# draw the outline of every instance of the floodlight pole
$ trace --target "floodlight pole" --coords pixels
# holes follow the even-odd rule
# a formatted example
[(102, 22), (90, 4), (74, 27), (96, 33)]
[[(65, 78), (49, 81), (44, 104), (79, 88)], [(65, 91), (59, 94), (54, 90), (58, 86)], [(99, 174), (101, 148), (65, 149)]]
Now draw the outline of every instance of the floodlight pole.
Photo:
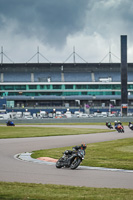
[(73, 61), (75, 64), (75, 45), (73, 48)]
[(109, 63), (111, 63), (112, 62), (111, 57), (111, 46), (109, 49)]
[(37, 48), (37, 63), (39, 63), (39, 45)]
[(3, 46), (1, 46), (1, 64), (3, 64)]

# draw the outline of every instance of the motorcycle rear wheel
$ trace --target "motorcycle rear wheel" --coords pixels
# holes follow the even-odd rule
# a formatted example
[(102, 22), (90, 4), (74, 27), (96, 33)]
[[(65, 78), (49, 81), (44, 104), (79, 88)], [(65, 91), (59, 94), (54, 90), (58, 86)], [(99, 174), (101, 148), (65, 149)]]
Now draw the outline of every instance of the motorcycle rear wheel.
[(82, 158), (76, 157), (75, 158), (72, 162), (70, 166), (71, 169), (76, 169), (80, 164), (82, 160), (80, 159)]

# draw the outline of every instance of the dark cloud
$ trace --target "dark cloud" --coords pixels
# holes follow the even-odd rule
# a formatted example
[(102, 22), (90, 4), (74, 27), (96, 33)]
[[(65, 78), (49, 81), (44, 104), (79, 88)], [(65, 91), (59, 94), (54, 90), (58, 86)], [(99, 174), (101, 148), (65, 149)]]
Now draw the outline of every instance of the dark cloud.
[(67, 36), (72, 35), (78, 32), (82, 32), (87, 27), (87, 34), (92, 36), (94, 32), (96, 32), (106, 39), (110, 37), (114, 37), (124, 33), (130, 35), (132, 35), (133, 30), (132, 26), (133, 14), (133, 2), (130, 0), (92, 0), (0, 0), (0, 24), (3, 29), (8, 27), (10, 24), (15, 23), (16, 25), (13, 30), (13, 34), (22, 34), (28, 37), (35, 37), (45, 44), (56, 47), (60, 47), (64, 45), (66, 41)]
[(85, 22), (86, 12), (88, 8), (88, 0), (0, 0), (0, 18), (1, 27), (4, 28), (8, 26), (9, 24), (13, 22), (17, 24), (13, 30), (14, 34), (23, 34), (29, 37), (31, 36), (35, 36), (45, 43), (55, 46), (58, 45), (60, 46), (66, 42), (66, 38), (69, 34), (73, 34), (76, 32), (80, 31), (84, 28)]
[[(128, 35), (128, 48), (130, 45), (130, 56), (132, 60), (133, 41), (132, 37), (133, 33), (133, 28), (132, 24), (133, 18), (133, 1), (129, 0), (60, 0), (0, 0), (0, 43), (7, 48), (11, 49), (16, 47), (16, 55), (18, 52), (18, 43), (22, 52), (30, 53), (37, 45), (43, 46), (47, 54), (52, 54), (51, 61), (55, 57), (60, 57), (58, 56), (69, 54), (73, 46), (76, 46), (76, 50), (80, 51), (82, 57), (84, 57), (87, 61), (89, 53), (91, 59), (96, 60), (96, 55), (98, 58), (98, 62), (101, 55), (109, 51), (109, 44), (113, 47), (115, 55), (119, 55), (119, 51), (120, 35)], [(25, 52), (25, 48), (31, 48)], [(86, 55), (86, 58), (83, 56)]]
[(116, 0), (118, 1), (112, 0), (97, 0), (93, 2), (92, 2), (90, 11), (87, 13), (89, 21), (88, 20), (89, 28), (90, 35), (92, 32), (96, 32), (98, 33), (105, 38), (118, 37), (122, 34), (128, 34), (130, 37), (133, 33), (132, 23), (133, 19), (133, 11), (132, 13), (133, 7), (133, 1), (129, 0)]

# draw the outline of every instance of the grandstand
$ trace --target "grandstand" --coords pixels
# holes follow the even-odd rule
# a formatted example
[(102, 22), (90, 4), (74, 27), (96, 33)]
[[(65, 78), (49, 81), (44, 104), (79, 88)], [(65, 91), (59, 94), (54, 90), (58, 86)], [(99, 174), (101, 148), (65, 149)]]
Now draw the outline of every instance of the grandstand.
[[(7, 103), (6, 104), (7, 107), (23, 107), (32, 106), (36, 107), (41, 106), (70, 106), (68, 107), (77, 106), (84, 107), (85, 103), (91, 106), (101, 106), (104, 104), (108, 107), (110, 103), (117, 106), (121, 106), (121, 68), (120, 63), (25, 63), (1, 63), (0, 70), (0, 98), (1, 100), (5, 99)], [(132, 105), (133, 97), (133, 63), (128, 63), (128, 106)]]

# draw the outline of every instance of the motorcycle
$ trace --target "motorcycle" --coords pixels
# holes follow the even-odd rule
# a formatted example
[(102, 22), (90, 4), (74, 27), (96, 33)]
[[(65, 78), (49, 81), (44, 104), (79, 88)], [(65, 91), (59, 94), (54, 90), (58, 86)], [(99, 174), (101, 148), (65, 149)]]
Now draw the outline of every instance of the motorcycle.
[(76, 169), (78, 167), (84, 158), (85, 156), (85, 150), (87, 146), (85, 144), (81, 144), (81, 146), (76, 146), (72, 148), (74, 150), (66, 150), (63, 154), (63, 155), (56, 163), (56, 167), (58, 168), (67, 167), (65, 168)]
[(107, 126), (109, 129), (113, 129), (113, 127), (114, 126), (111, 125)]
[(110, 129), (113, 129), (113, 125), (112, 127), (111, 123), (106, 122), (106, 126)]
[(133, 130), (133, 126), (128, 128), (130, 128), (130, 130)]
[(15, 126), (15, 125), (12, 121), (8, 121), (7, 123), (6, 121), (7, 126)]
[(133, 125), (130, 121), (128, 126), (130, 130), (133, 130)]
[(118, 124), (117, 129), (118, 132), (120, 133), (124, 133), (124, 127), (120, 124)]

